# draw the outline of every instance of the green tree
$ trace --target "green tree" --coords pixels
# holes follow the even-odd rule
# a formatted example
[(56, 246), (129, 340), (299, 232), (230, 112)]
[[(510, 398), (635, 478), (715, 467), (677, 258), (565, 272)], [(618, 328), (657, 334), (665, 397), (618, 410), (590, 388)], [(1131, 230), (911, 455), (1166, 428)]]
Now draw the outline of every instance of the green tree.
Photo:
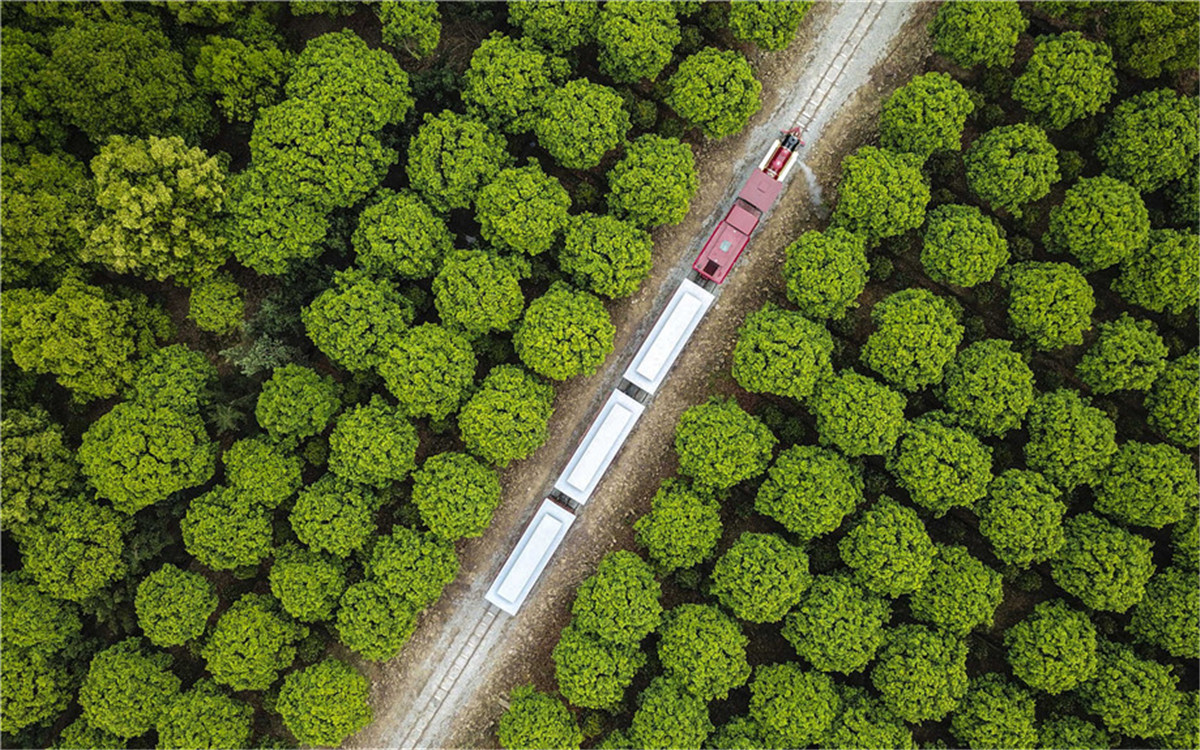
[(550, 57), (528, 38), (514, 39), (493, 31), (489, 38), (483, 40), (475, 49), (463, 78), (462, 98), (469, 114), (504, 132), (513, 133), (526, 133), (532, 130), (542, 107), (553, 90), (559, 74), (565, 73), (560, 60)]
[(369, 404), (359, 405), (346, 410), (336, 420), (329, 439), (329, 471), (345, 480), (383, 489), (392, 483), (402, 481), (416, 466), (416, 457), (419, 441), (416, 429), (398, 408), (390, 406), (376, 394)]
[(426, 113), (423, 122), (408, 146), (407, 174), (412, 188), (419, 192), (428, 204), (437, 211), (466, 208), (471, 205), (480, 188), (492, 180), (512, 162), (504, 137), (477, 120), (448, 110), (434, 115)]
[(737, 622), (712, 605), (682, 604), (668, 611), (659, 632), (658, 656), (666, 675), (677, 681), (689, 692), (707, 701), (726, 698), (729, 692), (745, 683), (751, 672), (746, 655), (747, 638), (742, 632)]
[(992, 209), (1005, 211), (1017, 217), (1022, 216), (1022, 207), (1046, 196), (1052, 185), (1060, 179), (1057, 149), (1050, 143), (1042, 129), (1026, 123), (998, 127), (985, 132), (974, 141), (964, 155), (967, 182), (969, 189)]
[(1147, 247), (1122, 263), (1120, 276), (1111, 284), (1125, 301), (1155, 312), (1182, 313), (1189, 309), (1194, 309), (1200, 300), (1200, 271), (1196, 268), (1200, 260), (1200, 236), (1190, 231), (1185, 232), (1163, 229), (1150, 231)]
[(63, 144), (67, 138), (66, 122), (56, 115), (54, 99), (44, 78), (48, 52), (45, 36), (18, 27), (8, 22), (0, 34), (3, 38), (3, 63), (6, 73), (3, 87), (4, 101), (0, 108), (0, 129), (8, 146), (27, 146), (52, 150)]
[(70, 705), (73, 681), (63, 666), (46, 654), (35, 651), (16, 650), (5, 653), (5, 681), (4, 690), (0, 695), (0, 726), (6, 734), (29, 727), (48, 724)]
[(1061, 492), (1040, 473), (1018, 469), (1009, 469), (996, 477), (989, 486), (987, 495), (975, 508), (979, 518), (979, 531), (990, 543), (994, 554), (1004, 564), (1025, 567), (1051, 559), (1063, 546), (1062, 520), (1067, 507), (1061, 499)]
[[(598, 165), (605, 155), (622, 144), (630, 127), (629, 113), (625, 110), (623, 100), (615, 90), (580, 77), (552, 91), (547, 99), (540, 118), (534, 123), (534, 131), (540, 144), (560, 166), (570, 169), (590, 169)], [(610, 12), (607, 6), (601, 14)], [(622, 7), (642, 4), (626, 4)]]
[(777, 747), (806, 747), (821, 737), (833, 722), (839, 712), (841, 702), (832, 679), (826, 674), (805, 670), (794, 662), (757, 666), (750, 688), (751, 693), (749, 716), (759, 723), (766, 746)]
[(1176, 658), (1194, 660), (1200, 657), (1200, 647), (1197, 643), (1196, 635), (1200, 630), (1200, 602), (1196, 595), (1196, 582), (1192, 574), (1178, 567), (1171, 567), (1163, 570), (1150, 579), (1143, 599), (1134, 607), (1131, 620), (1127, 629), (1139, 640), (1159, 647)]
[(1076, 371), (1082, 381), (1098, 394), (1104, 394), (1119, 390), (1148, 390), (1165, 368), (1168, 349), (1152, 321), (1135, 319), (1124, 313), (1117, 320), (1100, 325), (1099, 336), (1081, 359)]
[(958, 707), (968, 688), (966, 662), (968, 651), (966, 644), (957, 636), (918, 625), (902, 625), (891, 631), (870, 675), (871, 681), (882, 697), (884, 704), (899, 717), (911, 723), (942, 719)]
[(939, 150), (960, 151), (967, 117), (974, 111), (975, 107), (966, 89), (946, 73), (931, 72), (913, 77), (909, 82), (892, 93), (883, 105), (879, 124), (881, 145), (890, 150), (914, 153), (926, 159), (934, 152)]
[(201, 680), (190, 689), (177, 697), (163, 710), (156, 722), (158, 746), (166, 748), (205, 747), (247, 747), (250, 743), (254, 710), (251, 705), (228, 695), (209, 680)]
[(1000, 436), (1020, 426), (1035, 397), (1033, 372), (1019, 354), (1012, 350), (1012, 342), (996, 339), (987, 339), (973, 343), (960, 351), (954, 361), (947, 365), (941, 393), (941, 401), (952, 414), (956, 422), (984, 436)]
[[(579, 750), (583, 741), (583, 736), (573, 715), (561, 700), (549, 694), (538, 691), (531, 685), (521, 685), (511, 691), (508, 700), (508, 706), (500, 718), (497, 733), (500, 746), (506, 750), (523, 750), (535, 748), (560, 748), (564, 750)], [(511, 8), (525, 3), (514, 3)]]
[(270, 555), (272, 546), (272, 520), (270, 512), (248, 495), (236, 489), (218, 486), (192, 500), (180, 525), (185, 547), (189, 553), (212, 570), (230, 570), (245, 566), (255, 566)]
[(299, 314), (310, 339), (327, 356), (349, 371), (360, 372), (379, 366), (388, 357), (391, 346), (413, 320), (413, 307), (389, 282), (377, 280), (356, 269), (338, 271), (334, 278), (334, 285), (321, 293)]
[(1010, 66), (1013, 62), (1019, 36), (1027, 29), (1028, 22), (1022, 13), (1019, 3), (1008, 0), (998, 2), (982, 3), (957, 1), (944, 3), (939, 9), (930, 29), (934, 42), (934, 50), (958, 65), (969, 68), (981, 65), (991, 68)]
[(125, 553), (125, 537), (132, 525), (128, 517), (104, 505), (79, 498), (59, 501), (49, 506), (38, 524), (22, 531), (18, 536), (25, 570), (36, 582), (40, 590), (53, 597), (79, 603), (99, 593), (113, 580), (126, 574)]
[(974, 206), (944, 204), (929, 211), (921, 252), (921, 263), (930, 278), (940, 282), (965, 287), (971, 287), (990, 281), (1009, 261), (1008, 244), (997, 223)]
[(832, 218), (834, 226), (864, 235), (867, 243), (873, 245), (885, 238), (895, 236), (919, 227), (923, 223), (930, 194), (928, 183), (921, 171), (922, 158), (913, 154), (893, 152), (871, 146), (862, 146), (842, 161), (842, 176), (838, 188), (838, 199)]
[(714, 398), (705, 403), (694, 406), (685, 411), (676, 426), (675, 449), (679, 459), (680, 471), (694, 480), (699, 487), (720, 490), (728, 489), (739, 483), (759, 476), (768, 468), (777, 440), (768, 428), (757, 418), (747, 413), (732, 399)]
[(748, 315), (739, 331), (733, 355), (732, 374), (742, 388), (753, 393), (767, 393), (794, 398), (803, 401), (812, 395), (818, 383), (832, 376), (831, 358), (834, 347), (833, 339), (822, 324), (813, 322), (802, 315), (776, 306), (768, 302), (760, 309)]
[(280, 672), (290, 667), (296, 656), (296, 644), (308, 634), (308, 628), (297, 624), (280, 611), (279, 602), (269, 595), (245, 594), (222, 614), (200, 653), (212, 678), (236, 691), (249, 690), (266, 690), (276, 681)]
[(370, 683), (359, 671), (344, 661), (332, 657), (287, 675), (280, 689), (276, 706), (285, 726), (298, 740), (309, 745), (336, 746), (371, 722), (373, 713), (368, 701)]
[(1187, 354), (1169, 362), (1146, 396), (1143, 404), (1148, 412), (1147, 421), (1159, 434), (1181, 447), (1194, 448), (1200, 443), (1200, 353), (1194, 349)]
[(1098, 483), (1117, 452), (1114, 423), (1105, 413), (1070, 389), (1059, 389), (1040, 396), (1031, 407), (1027, 424), (1029, 439), (1024, 448), (1025, 457), (1029, 468), (1041, 472), (1052, 482), (1064, 490), (1070, 490), (1081, 484), (1094, 485)]
[(1158, 89), (1140, 93), (1126, 99), (1115, 107), (1106, 127), (1097, 141), (1097, 155), (1108, 174), (1144, 192), (1152, 192), (1183, 176), (1200, 152), (1200, 137), (1194, 125), (1200, 110), (1196, 97), (1180, 96), (1170, 89)]
[(476, 218), (480, 225), (483, 239), (502, 249), (534, 255), (540, 254), (550, 249), (566, 226), (571, 200), (566, 190), (555, 177), (545, 174), (534, 159), (527, 166), (504, 169), (492, 180), (481, 188), (476, 198)]
[(571, 704), (585, 708), (604, 709), (616, 706), (622, 699), (625, 690), (631, 684), (636, 672), (646, 663), (646, 655), (636, 647), (607, 641), (588, 634), (572, 623), (563, 630), (559, 640), (552, 652), (556, 682), (564, 698)]
[(211, 278), (193, 287), (190, 292), (188, 303), (188, 317), (202, 330), (220, 335), (230, 333), (241, 325), (244, 317), (244, 302), (239, 285), (229, 276), (220, 275)]
[(289, 516), (291, 526), (299, 540), (313, 550), (328, 552), (338, 557), (344, 558), (364, 547), (376, 532), (374, 514), (380, 503), (380, 498), (369, 488), (344, 481), (331, 474), (327, 474), (301, 491)]
[(1001, 575), (968, 553), (966, 547), (938, 545), (926, 583), (910, 597), (910, 609), (913, 617), (941, 629), (964, 636), (977, 628), (991, 628), (996, 611), (1004, 596)]
[(558, 256), (558, 262), (563, 271), (571, 275), (578, 285), (597, 294), (612, 298), (627, 297), (636, 292), (651, 270), (653, 243), (651, 236), (633, 223), (608, 215), (586, 214), (570, 218), (565, 233), (564, 245)]
[(72, 451), (64, 445), (63, 427), (52, 421), (44, 409), (34, 407), (26, 411), (6, 410), (0, 424), (0, 458), (2, 465), (0, 472), (0, 492), (4, 499), (0, 507), (0, 523), (8, 530), (36, 521), (45, 509), (66, 498), (79, 484), (79, 467)]
[(77, 606), (39, 591), (34, 581), (22, 573), (14, 572), (6, 575), (0, 583), (0, 600), (5, 612), (5, 621), (0, 632), (0, 642), (7, 656), (21, 652), (34, 652), (50, 656), (66, 650), (78, 641), (83, 629)]
[(811, 581), (808, 569), (808, 557), (801, 548), (789, 544), (779, 535), (743, 532), (730, 548), (718, 559), (711, 573), (711, 593), (738, 618), (754, 623), (777, 622), (798, 602)]
[(181, 135), (193, 141), (210, 122), (208, 106), (199, 98), (184, 69), (182, 55), (171, 49), (169, 40), (153, 21), (117, 20), (104, 21), (81, 18), (77, 23), (63, 25), (49, 37), (50, 54), (39, 80), (47, 96), (68, 123), (77, 127), (95, 143), (110, 135)]
[(264, 382), (256, 406), (256, 417), (259, 424), (277, 441), (293, 438), (302, 439), (323, 432), (333, 417), (341, 408), (337, 385), (331, 377), (321, 375), (309, 368), (293, 364), (275, 368), (270, 379)]
[(146, 649), (140, 638), (128, 638), (108, 647), (93, 657), (79, 690), (78, 700), (83, 712), (83, 717), (91, 726), (127, 739), (133, 738), (148, 732), (179, 693), (181, 681), (171, 670), (173, 659), (169, 654)]
[(808, 231), (787, 247), (783, 272), (786, 283), (787, 296), (806, 317), (840, 319), (855, 305), (855, 301), (865, 288), (869, 266), (863, 236), (834, 227), (823, 231)]
[(1120, 66), (1143, 78), (1154, 79), (1165, 73), (1173, 73), (1195, 68), (1200, 62), (1196, 57), (1199, 45), (1196, 8), (1186, 5), (1165, 4), (1159, 5), (1146, 5), (1141, 3), (1106, 7), (1105, 24), (1106, 39), (1114, 48)]
[[(650, 133), (638, 137), (627, 146), (625, 154), (608, 173), (609, 194), (607, 200), (610, 211), (619, 217), (645, 228), (681, 223), (699, 186), (692, 146), (677, 139)], [(517, 3), (517, 5), (539, 5), (530, 3)]]
[(815, 446), (797, 445), (780, 452), (756, 494), (755, 510), (779, 522), (791, 533), (806, 541), (833, 531), (840, 527), (845, 517), (854, 511), (863, 501), (863, 479), (860, 470), (835, 451)]
[(873, 660), (885, 637), (885, 627), (891, 616), (891, 606), (885, 598), (874, 595), (846, 575), (821, 575), (816, 577), (785, 620), (782, 633), (800, 656), (821, 672), (838, 672), (847, 675), (862, 671)]
[(709, 558), (720, 540), (722, 529), (719, 503), (709, 495), (693, 488), (681, 480), (667, 478), (660, 486), (650, 501), (651, 510), (634, 524), (638, 544), (646, 548), (648, 554), (658, 569), (665, 573), (692, 567)]
[(6, 275), (12, 282), (19, 283), (48, 269), (67, 265), (82, 252), (84, 238), (76, 218), (87, 214), (92, 198), (93, 186), (86, 174), (83, 163), (65, 153), (44, 154), (30, 150), (21, 161), (5, 157), (2, 167), (6, 198), (0, 209), (0, 218), (5, 228), (5, 253)]
[(883, 496), (874, 506), (862, 515), (838, 545), (841, 558), (853, 571), (857, 581), (874, 593), (893, 598), (919, 591), (925, 584), (933, 568), (937, 551), (916, 511)]
[(1188, 512), (1194, 511), (1200, 490), (1192, 457), (1164, 444), (1150, 444), (1131, 441), (1123, 444), (1096, 487), (1095, 509), (1126, 524), (1159, 528), (1182, 520)]
[(600, 299), (588, 292), (576, 290), (563, 283), (556, 283), (543, 295), (530, 303), (513, 337), (513, 344), (520, 359), (533, 372), (554, 380), (565, 380), (578, 375), (593, 375), (613, 348), (615, 328)]
[(729, 5), (729, 27), (735, 38), (740, 41), (753, 43), (763, 50), (778, 51), (787, 47), (795, 36), (798, 27), (813, 3), (802, 0), (786, 0), (782, 2), (764, 2), (752, 0), (736, 0)]
[(444, 420), (457, 410), (474, 378), (477, 362), (469, 341), (461, 335), (435, 324), (427, 323), (412, 328), (397, 339), (390, 339), (390, 348), (377, 368), (388, 389), (397, 400), (403, 412), (413, 417), (429, 417), (435, 420)]
[(544, 2), (515, 2), (507, 4), (509, 22), (522, 30), (524, 35), (546, 48), (556, 52), (564, 52), (584, 44), (593, 38), (599, 6), (595, 4), (558, 0), (551, 0)]
[(763, 747), (762, 730), (757, 721), (746, 716), (738, 716), (717, 727), (707, 740), (704, 746), (718, 750), (738, 750), (742, 748), (756, 748)]
[(412, 499), (424, 523), (434, 534), (447, 541), (481, 536), (488, 527), (502, 494), (501, 483), (495, 471), (467, 453), (447, 452), (430, 456), (413, 475)]
[(662, 618), (662, 608), (659, 602), (662, 588), (655, 579), (653, 569), (635, 553), (622, 550), (607, 553), (597, 567), (596, 572), (578, 587), (572, 607), (573, 622), (579, 628), (604, 640), (621, 644), (636, 645), (658, 626)]
[(632, 745), (640, 748), (666, 750), (683, 747), (701, 747), (713, 728), (706, 703), (703, 699), (691, 694), (676, 680), (660, 675), (638, 696), (638, 707), (632, 718), (629, 734)]
[(1174, 526), (1171, 536), (1171, 542), (1173, 550), (1173, 559), (1176, 565), (1184, 568), (1193, 570), (1200, 566), (1200, 516), (1193, 514)]
[(1151, 542), (1090, 513), (1084, 513), (1066, 520), (1064, 524), (1064, 544), (1058, 555), (1051, 560), (1051, 571), (1054, 581), (1067, 592), (1077, 597), (1089, 608), (1105, 611), (1125, 612), (1143, 598), (1146, 584), (1154, 572)]
[(1070, 254), (1080, 261), (1085, 271), (1095, 271), (1132, 259), (1147, 247), (1150, 230), (1149, 215), (1141, 196), (1134, 187), (1105, 175), (1083, 179), (1067, 190), (1062, 203), (1051, 210), (1049, 229), (1044, 238), (1047, 247), (1056, 252)]
[(439, 262), (452, 250), (453, 238), (446, 225), (421, 198), (407, 191), (398, 192), (384, 189), (377, 192), (377, 199), (370, 203), (360, 214), (352, 240), (357, 264), (375, 276), (408, 279), (428, 278), (433, 275)]
[(384, 43), (401, 50), (418, 59), (427, 57), (437, 48), (441, 33), (441, 18), (437, 3), (419, 3), (400, 2), (396, 0), (384, 0), (375, 9), (382, 25), (382, 35)]
[(473, 337), (493, 331), (508, 331), (516, 323), (524, 307), (524, 297), (510, 261), (478, 250), (452, 252), (433, 281), (436, 309), (447, 328), (460, 330)]
[(880, 699), (863, 689), (842, 687), (840, 691), (842, 705), (840, 714), (828, 729), (822, 742), (824, 746), (842, 748), (859, 748), (863, 750), (886, 747), (901, 750), (913, 750), (917, 747), (910, 729)]
[(599, 49), (599, 65), (601, 72), (619, 83), (635, 83), (643, 79), (654, 79), (671, 61), (674, 48), (682, 40), (675, 8), (672, 4), (642, 3), (615, 3), (611, 6), (605, 5), (597, 14), (595, 34)]
[(954, 311), (944, 299), (926, 289), (910, 288), (893, 293), (876, 304), (870, 316), (877, 327), (860, 350), (860, 360), (892, 384), (904, 390), (913, 391), (941, 382), (944, 369), (953, 359), (964, 330), (955, 318)]
[(684, 59), (667, 83), (668, 91), (665, 101), (686, 123), (701, 130), (707, 138), (717, 139), (736, 134), (744, 128), (752, 115), (761, 107), (761, 83), (756, 79), (747, 59), (738, 51), (706, 47)]
[(170, 408), (126, 402), (118, 405), (92, 423), (83, 435), (78, 454), (82, 472), (100, 496), (111, 501), (116, 509), (129, 514), (165, 499), (173, 493), (205, 483), (212, 477), (215, 468), (216, 446), (209, 439), (199, 415), (178, 412)]
[(75, 401), (87, 402), (97, 398), (111, 398), (133, 378), (136, 370), (131, 360), (137, 355), (150, 353), (156, 340), (166, 339), (171, 332), (170, 322), (162, 313), (133, 297), (121, 298), (69, 276), (50, 295), (38, 290), (6, 289), (1, 300), (5, 310), (2, 336), (15, 364), (23, 370), (41, 374), (53, 374), (60, 385), (70, 390)]
[(81, 716), (63, 729), (53, 747), (57, 748), (77, 750), (91, 750), (95, 748), (126, 748), (126, 740), (112, 733), (92, 727)]
[(435, 602), (445, 586), (453, 580), (458, 570), (458, 563), (453, 544), (430, 534), (398, 525), (393, 527), (390, 535), (381, 536), (375, 543), (364, 566), (370, 577), (393, 595), (403, 598), (419, 610)]
[(168, 563), (146, 577), (139, 583), (134, 603), (139, 625), (150, 642), (163, 648), (181, 645), (203, 635), (210, 615), (216, 610), (218, 602), (213, 586), (203, 575), (182, 570)]
[(1027, 691), (998, 673), (988, 673), (971, 680), (969, 687), (951, 721), (953, 734), (969, 748), (998, 747), (1033, 747), (1037, 742), (1038, 734), (1035, 725), (1035, 700)]
[(547, 425), (553, 410), (554, 389), (520, 368), (510, 365), (501, 365), (492, 369), (473, 396), (468, 400), (460, 412), (458, 422), (462, 439), (467, 449), (489, 463), (503, 468), (513, 461), (525, 458), (542, 445), (548, 437)]
[(268, 35), (244, 39), (216, 35), (207, 37), (199, 49), (193, 72), (197, 87), (200, 91), (215, 97), (216, 105), (227, 121), (234, 122), (252, 122), (260, 109), (275, 104), (280, 100), (284, 81), (291, 70), (293, 57)]
[(401, 123), (414, 104), (407, 76), (393, 55), (383, 49), (370, 49), (364, 40), (348, 28), (311, 38), (297, 58), (295, 68), (287, 81), (286, 92), (290, 99), (297, 99), (327, 109), (334, 109), (349, 120), (348, 124), (364, 132), (376, 132), (384, 127)]
[(228, 184), (226, 235), (232, 255), (243, 265), (262, 275), (280, 275), (286, 273), (294, 262), (314, 258), (321, 253), (329, 225), (328, 219), (322, 209), (286, 192), (276, 176), (269, 177), (263, 169), (251, 168), (230, 177)]
[(1110, 748), (1115, 744), (1109, 734), (1091, 722), (1072, 715), (1061, 715), (1044, 720), (1038, 728), (1039, 747), (1048, 748), (1087, 750), (1097, 748)]
[(274, 443), (258, 438), (245, 438), (232, 444), (222, 456), (226, 482), (240, 494), (267, 508), (276, 508), (296, 493), (302, 482), (303, 461), (300, 457), (286, 452)]
[(1082, 273), (1072, 264), (1030, 261), (1016, 264), (1007, 269), (1001, 278), (1009, 293), (1008, 313), (1010, 326), (1014, 332), (1027, 338), (1040, 350), (1050, 350), (1083, 343), (1083, 332), (1091, 329), (1091, 316), (1096, 306), (1093, 290)]
[(821, 444), (836, 447), (848, 456), (883, 455), (892, 450), (904, 428), (905, 396), (873, 379), (845, 369), (829, 381), (821, 385), (808, 405), (814, 415)]
[(367, 196), (377, 187), (396, 158), (396, 152), (383, 146), (377, 137), (352, 119), (352, 107), (326, 108), (318, 102), (299, 98), (289, 98), (279, 104), (263, 109), (256, 120), (250, 143), (251, 158), (255, 169), (272, 181), (268, 189), (326, 210), (350, 206)]
[(1085, 614), (1073, 609), (1060, 598), (1039, 603), (1027, 617), (1009, 628), (1004, 639), (1008, 661), (1015, 675), (1032, 688), (1056, 695), (1075, 688), (1092, 678), (1097, 668), (1097, 632), (1090, 618)]
[(961, 428), (946, 425), (933, 417), (922, 417), (907, 423), (894, 453), (888, 457), (887, 467), (914, 503), (933, 512), (938, 518), (954, 507), (961, 506), (970, 507), (985, 496), (992, 477), (991, 449), (982, 444), (973, 434)]
[(270, 589), (287, 613), (301, 622), (317, 622), (331, 619), (347, 584), (347, 564), (343, 560), (293, 544), (289, 544), (276, 550), (269, 574)]
[(140, 361), (139, 371), (132, 384), (132, 399), (148, 407), (160, 407), (181, 413), (195, 413), (210, 402), (210, 391), (218, 376), (217, 370), (204, 354), (180, 344), (175, 344), (155, 350), (149, 357)]
[(342, 596), (337, 612), (336, 627), (339, 641), (348, 649), (370, 661), (383, 661), (395, 657), (415, 631), (419, 608), (401, 596), (389, 591), (379, 582), (372, 580), (364, 580), (349, 586)]
[[(1079, 31), (1069, 31), (1062, 34), (1039, 38), (1024, 71), (1013, 83), (1012, 95), (1034, 118), (1052, 130), (1060, 130), (1073, 122), (1096, 114), (1107, 104), (1116, 91), (1117, 83), (1111, 51), (1105, 43), (1088, 41)], [(1071, 96), (1062, 96), (1063, 91), (1071, 91)]]
[(1110, 645), (1100, 649), (1096, 678), (1081, 687), (1080, 696), (1091, 712), (1099, 716), (1109, 730), (1134, 738), (1159, 737), (1173, 731), (1179, 720), (1180, 694), (1176, 687), (1178, 678), (1168, 665), (1138, 657), (1129, 647)]

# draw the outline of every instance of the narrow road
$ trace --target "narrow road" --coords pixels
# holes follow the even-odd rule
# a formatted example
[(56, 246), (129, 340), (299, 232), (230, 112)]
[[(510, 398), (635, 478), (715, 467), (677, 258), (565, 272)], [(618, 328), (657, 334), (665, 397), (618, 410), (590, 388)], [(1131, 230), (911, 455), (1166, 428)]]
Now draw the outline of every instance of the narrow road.
[[(366, 665), (374, 680), (375, 722), (347, 742), (347, 747), (421, 748), (488, 745), (486, 727), (500, 715), (502, 695), (525, 675), (539, 671), (530, 665), (543, 660), (558, 636), (564, 609), (573, 597), (575, 585), (616, 540), (616, 526), (628, 523), (621, 515), (625, 473), (638, 463), (639, 430), (649, 428), (656, 401), (663, 399), (688, 363), (687, 349), (606, 477), (516, 617), (510, 617), (485, 602), (483, 595), (601, 405), (618, 383), (626, 366), (680, 281), (686, 276), (699, 244), (720, 218), (748, 174), (781, 130), (794, 123), (802, 128), (810, 151), (830, 121), (868, 77), (909, 17), (913, 5), (899, 2), (817, 4), (801, 33), (811, 41), (796, 63), (764, 74), (764, 89), (775, 94), (738, 140), (735, 153), (723, 154), (715, 174), (700, 175), (719, 187), (707, 201), (694, 201), (692, 215), (678, 230), (690, 234), (691, 241), (674, 242), (676, 257), (657, 258), (662, 265), (619, 317), (616, 350), (600, 373), (561, 388), (548, 445), (504, 478), (505, 499), (488, 533), (461, 550), (463, 565), (458, 579), (428, 614), (402, 655), (386, 665)], [(803, 174), (813, 190), (812, 174), (803, 162), (793, 176)], [(788, 186), (779, 203), (800, 199)], [(726, 288), (748, 269), (735, 268)], [(705, 321), (721, 315), (719, 299)], [(687, 382), (703, 381), (703, 373), (690, 372)], [(753, 239), (746, 254), (755, 252)]]

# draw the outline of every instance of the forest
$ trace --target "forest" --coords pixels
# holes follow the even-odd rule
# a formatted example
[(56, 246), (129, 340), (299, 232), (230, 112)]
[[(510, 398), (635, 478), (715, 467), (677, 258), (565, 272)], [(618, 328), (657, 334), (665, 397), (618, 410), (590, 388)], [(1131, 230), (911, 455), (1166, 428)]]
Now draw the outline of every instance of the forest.
[[(559, 383), (598, 372), (614, 349), (613, 302), (636, 294), (654, 264), (654, 230), (683, 222), (699, 187), (695, 156), (703, 144), (739, 134), (764, 100), (749, 57), (787, 48), (810, 9), (810, 2), (196, 2), (0, 4), (0, 261), (0, 533), (0, 739), (7, 748), (235, 748), (339, 745), (374, 719), (363, 664), (395, 658), (459, 570), (458, 546), (485, 533), (503, 494), (503, 471), (544, 445)], [(1200, 501), (1195, 452), (1200, 440), (1197, 4), (997, 1), (941, 4), (930, 29), (937, 55), (884, 102), (875, 138), (845, 158), (829, 225), (796, 236), (763, 309), (742, 311), (728, 388), (687, 410), (675, 434), (679, 475), (663, 483), (636, 524), (637, 549), (611, 551), (580, 588), (548, 670), (558, 690), (517, 689), (496, 729), (502, 747), (1197, 747), (1200, 728)]]

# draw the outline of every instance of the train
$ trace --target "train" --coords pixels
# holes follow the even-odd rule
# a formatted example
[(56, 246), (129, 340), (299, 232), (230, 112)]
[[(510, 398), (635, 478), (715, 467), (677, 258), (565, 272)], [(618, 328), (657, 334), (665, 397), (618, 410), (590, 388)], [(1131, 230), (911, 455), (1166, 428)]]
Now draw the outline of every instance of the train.
[(774, 206), (804, 144), (798, 128), (781, 132), (739, 191), (728, 211), (709, 235), (691, 267), (696, 279), (684, 278), (623, 373), (620, 384), (599, 411), (555, 483), (551, 494), (543, 500), (485, 595), (487, 601), (510, 615), (516, 615), (572, 524), (641, 417), (647, 400), (655, 394), (715, 298), (714, 289), (724, 281), (768, 211)]

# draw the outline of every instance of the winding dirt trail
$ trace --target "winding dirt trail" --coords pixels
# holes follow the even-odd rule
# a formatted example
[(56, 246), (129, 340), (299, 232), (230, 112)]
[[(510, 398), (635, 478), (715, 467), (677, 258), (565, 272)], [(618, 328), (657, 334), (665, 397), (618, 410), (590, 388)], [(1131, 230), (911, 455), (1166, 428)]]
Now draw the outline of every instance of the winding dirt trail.
[(747, 250), (661, 388), (517, 616), (510, 618), (484, 601), (484, 593), (596, 413), (618, 383), (627, 364), (688, 269), (699, 244), (717, 222), (744, 179), (783, 127), (796, 120), (804, 126), (809, 159), (821, 159), (820, 138), (893, 46), (920, 5), (897, 2), (816, 4), (796, 41), (785, 51), (751, 60), (764, 87), (764, 106), (740, 135), (698, 149), (701, 188), (684, 223), (655, 232), (656, 257), (653, 272), (637, 295), (609, 306), (617, 332), (615, 350), (599, 373), (560, 386), (547, 445), (503, 474), (504, 496), (486, 535), (460, 545), (461, 573), (424, 617), (402, 655), (386, 663), (362, 665), (371, 680), (375, 722), (345, 743), (349, 748), (494, 747), (494, 725), (503, 709), (504, 698), (514, 686), (530, 682), (552, 690), (549, 654), (567, 620), (575, 589), (608, 550), (632, 546), (632, 521), (645, 511), (655, 486), (674, 471), (673, 430), (679, 415), (702, 395), (729, 386), (728, 360), (742, 317), (770, 296), (787, 241), (812, 223), (819, 212), (819, 189), (808, 165), (801, 165), (772, 215)]

